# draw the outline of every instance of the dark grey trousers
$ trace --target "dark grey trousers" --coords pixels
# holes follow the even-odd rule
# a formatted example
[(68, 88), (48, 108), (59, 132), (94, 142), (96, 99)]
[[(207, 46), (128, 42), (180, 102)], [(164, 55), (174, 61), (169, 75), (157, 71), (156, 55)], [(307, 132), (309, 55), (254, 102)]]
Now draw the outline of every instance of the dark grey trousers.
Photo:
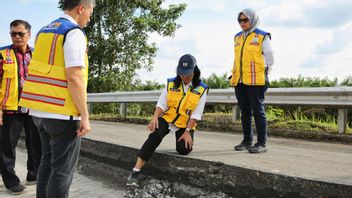
[(38, 131), (33, 121), (32, 117), (27, 114), (4, 114), (3, 119), (3, 124), (0, 128), (0, 164), (2, 175), (2, 179), (7, 189), (15, 186), (19, 184), (20, 180), (15, 172), (16, 148), (21, 132), (24, 128), (25, 136), (25, 140), (27, 151), (28, 156), (27, 165), (27, 171), (28, 169), (26, 180), (29, 181), (35, 181), (37, 177), (37, 172), (41, 157), (41, 141), (39, 136)]
[(79, 126), (79, 121), (73, 120), (63, 120), (43, 118), (33, 117), (34, 122), (38, 128), (42, 144), (42, 157), (38, 172), (37, 187), (37, 198), (68, 198), (70, 186), (73, 178), (73, 174), (78, 160), (81, 142), (81, 138), (77, 137), (77, 130)]

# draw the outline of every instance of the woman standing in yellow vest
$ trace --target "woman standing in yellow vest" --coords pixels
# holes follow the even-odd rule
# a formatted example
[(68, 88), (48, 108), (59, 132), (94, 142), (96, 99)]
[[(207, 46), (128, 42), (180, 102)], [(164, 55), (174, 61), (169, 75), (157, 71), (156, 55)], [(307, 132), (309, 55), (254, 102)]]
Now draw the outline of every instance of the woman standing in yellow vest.
[(137, 161), (128, 179), (127, 185), (132, 186), (138, 186), (138, 177), (141, 170), (164, 138), (170, 131), (175, 132), (176, 142), (176, 149), (179, 154), (186, 155), (192, 151), (193, 139), (193, 133), (195, 129), (197, 121), (201, 119), (205, 105), (206, 97), (209, 87), (200, 80), (200, 71), (197, 66), (196, 60), (190, 53), (182, 56), (179, 60), (177, 68), (177, 77), (168, 79), (166, 87), (159, 98), (153, 117), (148, 126), (148, 128), (151, 132), (148, 138), (143, 145), (138, 155)]
[[(236, 34), (234, 42), (235, 59), (230, 84), (235, 87), (235, 92), (241, 112), (241, 117), (243, 133), (243, 139), (241, 143), (233, 148), (236, 150), (242, 150), (246, 149), (252, 153), (260, 153), (267, 152), (266, 144), (267, 136), (267, 124), (264, 103), (265, 93), (268, 87), (268, 75), (270, 72), (274, 61), (273, 52), (270, 44), (271, 34), (257, 28), (259, 24), (259, 18), (253, 9), (243, 9), (238, 15), (238, 23), (240, 24), (242, 31)], [(252, 122), (252, 114), (254, 117), (257, 134), (257, 142), (253, 147), (252, 144), (253, 139)]]

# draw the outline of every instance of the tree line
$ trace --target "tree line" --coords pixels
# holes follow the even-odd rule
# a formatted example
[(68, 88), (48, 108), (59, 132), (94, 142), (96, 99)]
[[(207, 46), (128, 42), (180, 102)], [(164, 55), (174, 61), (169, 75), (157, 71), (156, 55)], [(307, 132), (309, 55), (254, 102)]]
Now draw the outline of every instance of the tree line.
[[(147, 41), (151, 34), (157, 34), (163, 37), (173, 37), (176, 30), (182, 26), (176, 22), (183, 13), (186, 8), (187, 4), (171, 4), (167, 7), (163, 5), (164, 0), (97, 0), (93, 15), (89, 24), (85, 29), (89, 41), (88, 48), (90, 59), (88, 93), (95, 93), (121, 91), (144, 90), (158, 90), (166, 86), (155, 81), (149, 81), (143, 82), (139, 79), (135, 79), (136, 72), (140, 69), (152, 70), (157, 50), (156, 44)], [(281, 78), (270, 82), (270, 87), (322, 87), (345, 86), (352, 86), (352, 76), (347, 77), (339, 83), (337, 78), (330, 79), (326, 78), (306, 77), (300, 75), (296, 78)], [(201, 79), (212, 89), (220, 89), (229, 88), (227, 74), (218, 75), (213, 74), (208, 77)], [(131, 108), (131, 114), (138, 115), (149, 115), (154, 106), (133, 104), (135, 108)], [(119, 105), (113, 104), (103, 104), (94, 106), (95, 113), (110, 111), (114, 113), (118, 112)], [(231, 112), (231, 107), (219, 105), (206, 107), (206, 112)], [(287, 114), (293, 113), (290, 109)]]
[[(135, 90), (146, 90), (159, 89), (164, 86), (154, 81), (141, 82), (139, 79), (135, 79), (136, 73), (139, 69), (147, 69), (147, 71), (151, 71), (153, 67), (155, 57), (157, 53), (157, 47), (155, 43), (147, 42), (151, 34), (158, 34), (163, 37), (173, 37), (176, 30), (182, 26), (175, 21), (183, 14), (186, 8), (187, 4), (171, 4), (167, 7), (162, 5), (166, 0), (121, 0), (117, 1), (113, 0), (97, 0), (91, 20), (89, 24), (85, 29), (89, 41), (88, 48), (90, 59), (88, 92), (93, 93)], [(352, 86), (352, 76), (345, 79), (339, 84), (337, 78), (331, 80), (327, 78), (318, 78), (298, 76), (297, 78), (282, 78), (271, 82), (269, 87), (311, 87)], [(213, 74), (206, 78), (202, 78), (210, 88), (229, 88), (227, 74), (218, 75)]]

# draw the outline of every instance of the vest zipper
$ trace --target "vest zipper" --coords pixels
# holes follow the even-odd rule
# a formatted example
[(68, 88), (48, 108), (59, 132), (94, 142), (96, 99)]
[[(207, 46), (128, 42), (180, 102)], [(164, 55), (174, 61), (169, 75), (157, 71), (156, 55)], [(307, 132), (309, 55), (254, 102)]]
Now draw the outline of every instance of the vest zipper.
[(246, 41), (249, 36), (252, 32), (248, 34), (244, 40), (241, 50), (240, 63), (240, 79), (242, 82), (243, 84), (243, 78), (242, 80), (243, 74), (242, 66), (243, 60), (243, 52)]

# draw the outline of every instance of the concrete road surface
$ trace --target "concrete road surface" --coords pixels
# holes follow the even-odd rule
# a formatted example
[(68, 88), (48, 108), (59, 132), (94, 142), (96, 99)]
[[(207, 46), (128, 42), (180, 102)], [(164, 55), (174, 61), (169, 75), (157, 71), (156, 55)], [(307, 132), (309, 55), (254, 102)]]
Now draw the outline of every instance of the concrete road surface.
[[(234, 151), (233, 146), (241, 142), (242, 135), (237, 134), (197, 131), (195, 135), (194, 149), (192, 153), (186, 157), (211, 161), (219, 161), (231, 165), (296, 177), (340, 184), (352, 185), (352, 145), (347, 145), (334, 143), (312, 142), (300, 140), (277, 138), (269, 137), (267, 145), (269, 150), (266, 154), (251, 154), (245, 151)], [(149, 134), (145, 126), (139, 125), (125, 124), (108, 122), (92, 121), (92, 132), (85, 137), (87, 138), (139, 149), (146, 139)], [(123, 197), (125, 192), (124, 189), (117, 189), (105, 184), (94, 178), (90, 178), (76, 172), (71, 188), (70, 197), (105, 197)], [(173, 133), (169, 133), (165, 138), (156, 152), (171, 154), (176, 154), (175, 147), (175, 138)], [(26, 152), (18, 148), (17, 155), (16, 171), (22, 181), (25, 179), (26, 171)], [(18, 197), (30, 198), (35, 196), (35, 186), (26, 186), (24, 193)], [(8, 193), (3, 185), (2, 181), (0, 181), (0, 198), (9, 198), (14, 196)]]
[[(352, 145), (348, 145), (336, 143), (313, 142), (301, 140), (268, 137), (267, 147), (269, 151), (263, 154), (251, 154), (246, 151), (234, 151), (233, 147), (241, 142), (243, 136), (239, 134), (220, 133), (216, 132), (195, 131), (194, 150), (187, 157), (212, 161), (219, 161), (231, 165), (269, 172), (309, 179), (334, 183), (352, 185)], [(130, 147), (139, 149), (147, 138), (149, 134), (146, 126), (110, 122), (92, 121), (92, 132), (87, 135), (87, 138)], [(159, 147), (156, 152), (176, 154), (175, 147), (175, 134), (169, 133)]]
[[(74, 180), (73, 180), (70, 192), (70, 197), (75, 198), (112, 198), (123, 197), (125, 192), (123, 190), (111, 188), (108, 185), (96, 180), (93, 178), (89, 178), (83, 175), (76, 172), (74, 176)], [(0, 178), (0, 198), (35, 198), (36, 185), (26, 186), (26, 188), (22, 194), (17, 196), (12, 195), (8, 192), (3, 184), (1, 177)], [(26, 165), (27, 155), (25, 150), (17, 149), (17, 161), (15, 171), (16, 169), (17, 174), (20, 178), (21, 182), (25, 183), (24, 182), (26, 177)]]

